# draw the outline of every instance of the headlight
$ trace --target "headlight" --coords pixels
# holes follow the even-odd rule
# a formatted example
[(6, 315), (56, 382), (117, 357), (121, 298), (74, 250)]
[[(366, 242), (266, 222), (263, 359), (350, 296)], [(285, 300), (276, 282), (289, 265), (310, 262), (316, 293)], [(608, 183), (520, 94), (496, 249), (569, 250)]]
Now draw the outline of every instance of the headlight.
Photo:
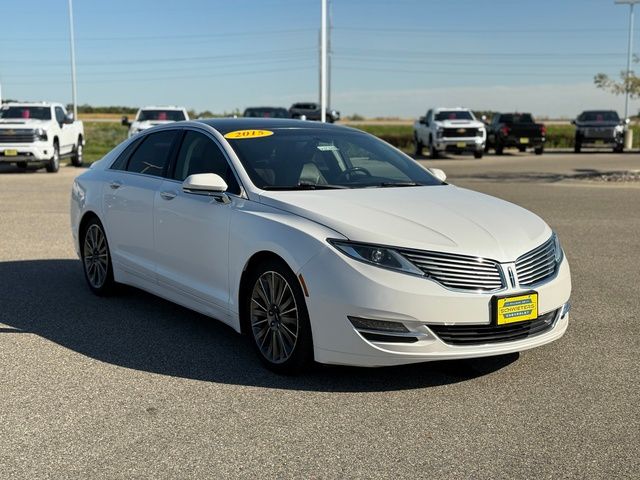
[(613, 129), (618, 133), (623, 133), (625, 129), (625, 126), (623, 125), (618, 125)]
[(558, 237), (556, 233), (553, 233), (554, 253), (556, 263), (559, 264), (563, 261), (564, 253), (561, 247)]
[(47, 133), (44, 129), (40, 128), (39, 128), (37, 129), (36, 129), (34, 133), (35, 133), (36, 140), (41, 141), (46, 141), (47, 139)]
[(479, 128), (477, 132), (477, 136), (482, 137), (483, 137), (485, 132), (484, 133), (484, 128)]
[(424, 272), (410, 262), (398, 252), (391, 248), (345, 241), (339, 240), (328, 239), (329, 243), (344, 254), (356, 260), (383, 268), (399, 271), (410, 274), (424, 276)]
[(438, 127), (437, 130), (437, 137), (442, 137), (443, 135), (443, 129), (444, 131), (443, 127)]

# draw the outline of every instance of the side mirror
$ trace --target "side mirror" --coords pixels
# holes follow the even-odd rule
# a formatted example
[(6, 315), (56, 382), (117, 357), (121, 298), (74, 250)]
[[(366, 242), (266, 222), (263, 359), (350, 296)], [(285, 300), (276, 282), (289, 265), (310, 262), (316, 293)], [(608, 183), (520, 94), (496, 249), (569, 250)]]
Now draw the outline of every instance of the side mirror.
[(128, 118), (128, 116), (122, 116), (121, 121), (121, 125), (127, 127), (128, 127), (132, 124), (131, 123)]
[(631, 124), (630, 123), (630, 119), (628, 118), (627, 118), (624, 120), (624, 124), (627, 125)]
[(226, 183), (219, 175), (211, 173), (202, 173), (188, 176), (183, 182), (182, 187), (183, 191), (187, 193), (203, 195), (209, 195), (214, 197), (219, 201), (223, 203), (228, 203), (229, 199), (225, 193), (228, 187)]
[(73, 113), (67, 113), (64, 119), (64, 124), (71, 124), (75, 121)]
[(443, 182), (445, 182), (446, 178), (447, 178), (446, 174), (442, 169), (436, 168), (429, 168), (430, 173), (434, 175), (437, 179)]
[(481, 117), (482, 123), (483, 121), (486, 125), (487, 121), (487, 117), (486, 115), (482, 115)]
[(418, 122), (421, 124), (425, 124), (426, 122), (426, 117), (424, 116), (420, 116)]

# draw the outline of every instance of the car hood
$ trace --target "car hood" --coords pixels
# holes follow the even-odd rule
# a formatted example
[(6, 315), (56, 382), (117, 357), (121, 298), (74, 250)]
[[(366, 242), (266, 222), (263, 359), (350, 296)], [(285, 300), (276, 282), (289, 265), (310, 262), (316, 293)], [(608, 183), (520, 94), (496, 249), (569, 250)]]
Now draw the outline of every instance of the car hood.
[(437, 186), (309, 191), (267, 191), (260, 195), (260, 202), (303, 217), (331, 228), (351, 240), (399, 247), (448, 252), (493, 259), (502, 262), (509, 262), (546, 241), (551, 235), (551, 230), (545, 222), (534, 214), (514, 204), (483, 194), (449, 185)]
[(444, 120), (440, 121), (435, 121), (435, 125), (445, 128), (476, 128), (485, 127), (484, 123), (476, 120)]
[(50, 120), (26, 119), (12, 119), (9, 118), (5, 119), (0, 119), (0, 128), (10, 129), (16, 127), (21, 127), (42, 128), (48, 125), (52, 121)]

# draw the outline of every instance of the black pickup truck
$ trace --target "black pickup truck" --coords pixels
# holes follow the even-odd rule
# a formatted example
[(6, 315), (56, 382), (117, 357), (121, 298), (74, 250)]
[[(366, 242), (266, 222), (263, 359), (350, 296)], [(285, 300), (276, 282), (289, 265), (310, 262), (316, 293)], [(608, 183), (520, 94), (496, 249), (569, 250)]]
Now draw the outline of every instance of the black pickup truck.
[(574, 152), (580, 153), (583, 147), (600, 147), (607, 146), (612, 147), (614, 152), (619, 153), (623, 152), (624, 148), (624, 140), (625, 132), (628, 128), (628, 120), (621, 120), (616, 111), (596, 110), (582, 112), (572, 123), (576, 126)]
[(505, 148), (513, 147), (524, 153), (528, 148), (533, 148), (536, 155), (541, 155), (544, 150), (544, 146), (546, 139), (546, 127), (542, 124), (536, 123), (530, 113), (497, 113), (492, 117), (492, 121), (487, 126), (487, 140), (485, 150), (487, 151), (491, 148), (495, 149), (497, 155), (501, 155)]
[[(320, 104), (309, 102), (307, 103), (295, 103), (290, 107), (289, 112), (291, 118), (300, 118), (304, 117), (306, 120), (321, 121), (321, 111)], [(333, 123), (340, 119), (340, 114), (338, 111), (331, 109), (326, 109), (326, 122)]]

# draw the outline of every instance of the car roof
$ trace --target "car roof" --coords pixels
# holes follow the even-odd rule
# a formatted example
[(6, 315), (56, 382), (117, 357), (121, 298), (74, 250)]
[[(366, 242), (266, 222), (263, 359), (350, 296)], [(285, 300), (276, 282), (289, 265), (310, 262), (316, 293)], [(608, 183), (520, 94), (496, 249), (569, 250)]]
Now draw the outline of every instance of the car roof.
[(151, 110), (155, 109), (172, 110), (180, 111), (185, 110), (187, 110), (183, 107), (172, 105), (151, 105), (149, 106), (141, 107), (140, 110)]
[(471, 111), (471, 109), (463, 107), (438, 107), (434, 108), (434, 111)]
[(261, 118), (244, 117), (240, 118), (219, 118), (196, 120), (194, 122), (203, 123), (210, 126), (224, 135), (229, 132), (237, 130), (254, 129), (285, 128), (291, 128), (306, 129), (319, 128), (336, 131), (343, 131), (347, 130), (356, 131), (360, 130), (340, 125), (294, 119)]
[(54, 102), (6, 102), (8, 103), (3, 103), (2, 106), (13, 106), (34, 107), (43, 107), (58, 106), (62, 106), (62, 104)]
[(588, 113), (616, 113), (617, 115), (617, 111), (613, 110), (610, 110), (600, 109), (598, 110), (586, 110), (582, 112), (581, 113), (581, 114)]

